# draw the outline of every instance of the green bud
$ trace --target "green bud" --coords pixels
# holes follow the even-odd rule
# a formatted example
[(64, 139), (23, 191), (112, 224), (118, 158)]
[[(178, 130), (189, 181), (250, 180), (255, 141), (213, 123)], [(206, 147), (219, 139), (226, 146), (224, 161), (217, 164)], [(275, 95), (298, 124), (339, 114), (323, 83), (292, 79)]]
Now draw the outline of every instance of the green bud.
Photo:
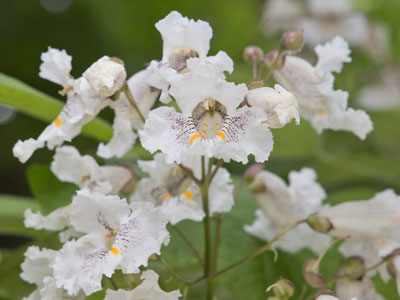
[(281, 69), (284, 65), (285, 61), (285, 55), (281, 53), (277, 50), (276, 50), (269, 52), (265, 57), (264, 55), (263, 61), (264, 65), (269, 69), (277, 70)]
[(324, 285), (324, 281), (322, 277), (319, 273), (319, 270), (318, 259), (314, 257), (310, 257), (304, 262), (303, 267), (303, 277), (308, 285), (309, 285), (314, 288), (319, 288), (323, 286)]
[(255, 180), (256, 175), (264, 169), (264, 165), (262, 164), (253, 164), (245, 171), (244, 176), (247, 184), (249, 184)]
[(363, 258), (358, 256), (354, 256), (347, 258), (343, 264), (342, 263), (341, 269), (347, 277), (349, 279), (354, 280), (358, 280), (364, 275), (365, 271), (365, 263)]
[(283, 51), (300, 51), (303, 45), (303, 30), (293, 30), (295, 31), (290, 31), (283, 34), (281, 41), (280, 46)]
[(293, 296), (295, 291), (295, 288), (292, 282), (284, 278), (280, 278), (277, 282), (270, 286), (267, 290), (267, 293), (270, 289), (274, 293), (274, 297), (270, 297), (267, 299), (276, 300), (274, 299), (281, 300), (286, 300)]
[(246, 62), (250, 63), (262, 61), (261, 60), (264, 54), (262, 49), (256, 46), (247, 46), (243, 51), (243, 57)]
[(314, 230), (318, 232), (325, 233), (327, 233), (334, 228), (328, 217), (320, 216), (316, 214), (313, 214), (307, 218), (307, 224)]

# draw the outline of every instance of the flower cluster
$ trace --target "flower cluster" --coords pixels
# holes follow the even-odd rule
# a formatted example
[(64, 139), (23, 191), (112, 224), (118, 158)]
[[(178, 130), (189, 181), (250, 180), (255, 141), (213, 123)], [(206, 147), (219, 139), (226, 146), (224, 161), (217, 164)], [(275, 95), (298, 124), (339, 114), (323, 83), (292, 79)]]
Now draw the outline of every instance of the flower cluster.
[[(294, 121), (299, 126), (301, 117), (309, 121), (319, 134), (326, 129), (351, 131), (363, 140), (374, 126), (366, 112), (347, 107), (348, 92), (333, 89), (334, 72), (341, 72), (344, 63), (351, 61), (348, 44), (340, 36), (314, 48), (319, 60), (315, 66), (293, 54), (304, 43), (297, 32), (286, 35), (280, 49), (263, 57), (263, 51), (256, 47), (247, 47), (244, 58), (253, 64), (255, 78), (248, 84), (229, 82), (226, 76), (234, 70), (233, 60), (223, 51), (208, 57), (212, 30), (207, 22), (190, 20), (174, 11), (155, 24), (163, 39), (162, 59), (150, 61), (147, 68), (127, 79), (124, 63), (119, 58), (104, 56), (94, 63), (77, 80), (70, 75), (72, 58), (65, 51), (51, 48), (43, 55), (39, 76), (62, 86), (60, 94), (66, 96), (66, 104), (58, 116), (37, 138), (17, 142), (12, 152), (24, 164), (38, 148), (56, 149), (50, 169), (59, 180), (75, 184), (78, 188), (69, 205), (58, 208), (47, 215), (28, 209), (25, 213), (25, 227), (57, 231), (63, 244), (57, 251), (33, 246), (26, 251), (21, 277), (38, 288), (26, 299), (81, 299), (104, 288), (104, 278), (112, 278), (117, 269), (123, 274), (137, 274), (137, 280), (130, 289), (107, 290), (104, 300), (121, 299), (179, 299), (181, 291), (163, 291), (158, 284), (159, 275), (148, 266), (151, 259), (164, 263), (161, 249), (169, 244), (170, 235), (168, 230), (183, 220), (203, 221), (206, 235), (204, 262), (200, 258), (205, 274), (198, 280), (207, 279), (208, 300), (212, 298), (213, 288), (211, 278), (217, 275), (210, 238), (211, 218), (222, 220), (235, 203), (230, 173), (222, 164), (232, 161), (247, 164), (250, 156), (260, 163), (267, 161), (273, 148), (272, 129), (279, 129)], [(383, 256), (391, 260), (395, 276), (400, 278), (400, 262), (394, 251), (399, 246), (400, 197), (390, 190), (383, 191), (370, 200), (348, 202), (334, 206), (322, 205), (327, 193), (317, 181), (316, 171), (307, 168), (289, 173), (289, 184), (276, 175), (256, 167), (257, 171), (246, 175), (248, 186), (259, 206), (254, 223), (243, 228), (246, 232), (262, 240), (276, 242), (275, 247), (294, 253), (306, 247), (318, 254), (331, 245), (331, 237), (345, 238), (351, 236), (338, 248), (347, 259), (362, 254), (362, 263), (368, 266), (378, 263)], [(91, 155), (83, 155), (73, 146), (64, 144), (79, 135), (83, 126), (95, 118), (107, 106), (114, 111), (113, 136), (109, 142), (98, 146), (97, 155), (103, 158), (121, 157), (128, 153), (137, 141), (154, 156), (152, 160), (139, 160), (136, 165), (100, 165)], [(374, 274), (375, 268), (354, 279), (345, 276), (337, 283), (337, 295), (345, 300), (355, 296), (365, 300), (363, 292), (376, 293), (370, 278)], [(305, 267), (305, 281), (314, 287), (319, 287), (318, 259)], [(279, 83), (272, 87), (264, 86), (271, 75)], [(381, 277), (386, 281), (389, 276), (385, 269), (378, 267)], [(321, 294), (317, 299), (328, 300), (338, 298)], [(275, 299), (289, 299), (278, 295), (281, 290), (275, 289)], [(264, 79), (260, 78), (266, 65), (267, 73)], [(259, 62), (264, 66), (257, 70)]]

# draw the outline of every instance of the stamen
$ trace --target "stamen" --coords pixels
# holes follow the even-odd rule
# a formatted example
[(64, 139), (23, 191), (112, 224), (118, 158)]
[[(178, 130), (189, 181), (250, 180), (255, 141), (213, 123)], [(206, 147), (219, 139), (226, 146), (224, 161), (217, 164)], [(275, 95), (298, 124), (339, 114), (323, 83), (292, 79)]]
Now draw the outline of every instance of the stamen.
[(220, 137), (225, 143), (225, 133), (221, 131), (220, 131), (216, 133), (216, 136)]
[(187, 190), (183, 192), (184, 195), (188, 201), (192, 201), (193, 197), (193, 193), (191, 191)]
[(120, 251), (115, 247), (111, 247), (110, 250), (111, 253), (116, 256), (120, 255)]
[(57, 117), (54, 121), (54, 125), (59, 128), (60, 126), (61, 128), (62, 121), (60, 117)]
[(174, 197), (170, 194), (166, 194), (164, 195), (163, 195), (161, 199), (163, 202), (172, 197)]
[(191, 136), (190, 141), (190, 145), (192, 145), (195, 140), (199, 138), (204, 138), (204, 136), (198, 133), (195, 133), (195, 134)]

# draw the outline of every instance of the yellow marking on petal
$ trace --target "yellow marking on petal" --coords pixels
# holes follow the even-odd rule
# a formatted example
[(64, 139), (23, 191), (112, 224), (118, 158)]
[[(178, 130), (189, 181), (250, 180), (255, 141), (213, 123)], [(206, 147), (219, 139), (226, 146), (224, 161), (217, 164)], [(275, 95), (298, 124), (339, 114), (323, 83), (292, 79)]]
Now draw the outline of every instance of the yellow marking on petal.
[(72, 205), (72, 202), (71, 202), (67, 205), (68, 207), (69, 209)]
[(111, 253), (116, 256), (120, 255), (120, 251), (115, 247), (111, 247), (110, 250)]
[(54, 121), (54, 125), (59, 128), (60, 126), (61, 128), (62, 121), (60, 117), (57, 117)]
[(326, 115), (326, 111), (322, 110), (318, 110), (320, 111), (317, 111), (317, 114), (320, 116), (325, 116)]
[(202, 131), (205, 135), (207, 132), (207, 130), (202, 130)]
[(380, 236), (379, 239), (379, 241), (382, 247), (387, 247), (389, 244), (387, 238), (383, 236)]
[(202, 125), (206, 127), (208, 126), (208, 124), (204, 122)]
[(163, 195), (161, 199), (163, 202), (172, 197), (174, 197), (170, 194), (166, 194), (164, 195)]
[(203, 135), (199, 134), (200, 133), (196, 133), (192, 135), (190, 139), (190, 145), (192, 145), (195, 140), (199, 138), (204, 138)]
[(215, 125), (218, 126), (221, 124), (218, 122), (216, 122)]
[(220, 137), (225, 143), (225, 136), (224, 132), (220, 131), (216, 133), (216, 136)]
[(192, 201), (193, 197), (193, 193), (191, 191), (187, 190), (183, 192), (184, 195), (188, 201)]

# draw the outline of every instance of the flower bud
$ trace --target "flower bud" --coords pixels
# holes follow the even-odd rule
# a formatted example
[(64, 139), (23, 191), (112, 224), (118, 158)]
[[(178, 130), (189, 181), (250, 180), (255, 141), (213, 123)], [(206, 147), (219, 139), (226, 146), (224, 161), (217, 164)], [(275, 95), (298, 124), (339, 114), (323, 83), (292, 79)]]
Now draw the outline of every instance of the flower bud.
[(319, 296), (327, 295), (336, 297), (336, 293), (333, 291), (329, 289), (321, 289), (316, 292), (314, 296), (316, 300)]
[(124, 185), (120, 192), (123, 194), (127, 195), (131, 195), (135, 191), (137, 182), (142, 178), (140, 176), (134, 167), (132, 165), (124, 164), (125, 165), (120, 165), (125, 168), (131, 173), (131, 177), (129, 181)]
[(264, 165), (262, 164), (253, 164), (245, 171), (244, 176), (247, 184), (249, 184), (255, 180), (256, 175), (264, 169)]
[(328, 217), (320, 216), (316, 214), (313, 214), (307, 218), (307, 224), (314, 230), (318, 232), (325, 233), (327, 233), (334, 228)]
[(314, 257), (310, 257), (304, 262), (303, 267), (303, 276), (308, 285), (309, 285), (314, 288), (319, 288), (323, 286), (324, 285), (324, 281), (321, 275), (319, 274), (319, 270), (318, 259)]
[(358, 256), (353, 256), (348, 258), (347, 258), (341, 267), (341, 271), (345, 274), (342, 275), (346, 275), (348, 279), (354, 280), (358, 280), (364, 275), (365, 271), (365, 263), (363, 258)]
[(282, 35), (280, 46), (283, 51), (300, 51), (303, 45), (303, 30), (294, 30), (284, 33), (283, 36)]
[(245, 61), (249, 63), (258, 62), (261, 60), (264, 54), (262, 49), (256, 46), (248, 46), (244, 49), (243, 53), (243, 57)]
[(293, 296), (295, 291), (295, 287), (292, 282), (284, 278), (281, 278), (275, 283), (266, 289), (267, 292), (272, 289), (273, 294), (274, 292), (274, 297), (267, 298), (269, 299), (286, 300)]
[(281, 53), (277, 50), (276, 50), (269, 52), (265, 57), (264, 55), (263, 61), (264, 65), (269, 69), (277, 70), (281, 69), (284, 65), (285, 61), (285, 55)]
[(247, 186), (249, 191), (256, 194), (261, 193), (265, 193), (267, 190), (265, 185), (263, 181), (258, 179), (254, 179), (253, 181), (249, 182)]

